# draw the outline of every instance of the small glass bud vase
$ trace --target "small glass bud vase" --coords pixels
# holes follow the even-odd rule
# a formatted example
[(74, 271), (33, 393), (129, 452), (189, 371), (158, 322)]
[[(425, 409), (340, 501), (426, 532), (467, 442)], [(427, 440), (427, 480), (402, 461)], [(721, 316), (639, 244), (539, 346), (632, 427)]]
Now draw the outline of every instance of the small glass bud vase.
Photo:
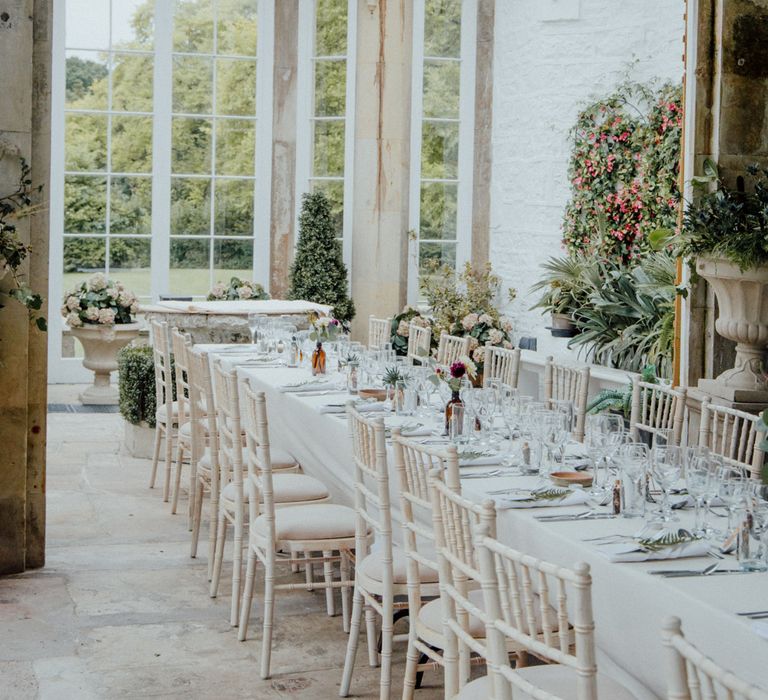
[(347, 388), (350, 394), (354, 395), (358, 394), (358, 362), (349, 362), (347, 370)]

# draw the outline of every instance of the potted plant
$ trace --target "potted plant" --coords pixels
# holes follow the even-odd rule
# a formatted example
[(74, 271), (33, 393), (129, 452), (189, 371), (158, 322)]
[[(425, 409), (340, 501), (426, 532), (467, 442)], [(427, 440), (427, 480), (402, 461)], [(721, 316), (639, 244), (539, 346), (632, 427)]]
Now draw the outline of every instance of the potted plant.
[(118, 403), (118, 390), (110, 385), (110, 373), (117, 370), (117, 352), (138, 336), (140, 324), (133, 321), (133, 317), (138, 311), (138, 299), (119, 282), (109, 280), (101, 273), (96, 273), (65, 294), (61, 311), (71, 332), (80, 342), (84, 351), (83, 365), (94, 373), (94, 383), (79, 396), (82, 404), (101, 405)]
[(586, 303), (586, 292), (585, 273), (592, 263), (584, 254), (575, 253), (567, 257), (551, 257), (542, 266), (544, 274), (540, 280), (530, 288), (532, 292), (544, 292), (532, 309), (540, 309), (551, 314), (551, 332), (553, 336), (571, 338), (577, 335), (579, 331), (573, 317)]
[[(630, 418), (633, 388), (631, 380), (622, 388), (607, 388), (600, 391), (590, 400), (587, 406), (587, 414), (609, 413), (619, 415), (624, 418), (627, 429), (629, 429), (628, 422)], [(646, 365), (640, 375), (640, 381), (656, 385), (659, 381), (655, 365)]]
[(768, 387), (764, 372), (764, 358), (768, 337), (768, 171), (757, 166), (747, 167), (747, 173), (752, 179), (752, 191), (743, 191), (726, 186), (719, 177), (717, 165), (708, 158), (703, 165), (704, 176), (694, 178), (693, 183), (704, 190), (686, 209), (682, 228), (678, 236), (667, 230), (653, 232), (654, 243), (659, 246), (672, 244), (678, 253), (695, 261), (696, 272), (708, 282), (716, 295), (720, 311), (715, 327), (719, 334), (737, 343), (735, 365), (714, 379), (700, 379), (699, 388), (708, 393), (735, 402), (768, 403)]

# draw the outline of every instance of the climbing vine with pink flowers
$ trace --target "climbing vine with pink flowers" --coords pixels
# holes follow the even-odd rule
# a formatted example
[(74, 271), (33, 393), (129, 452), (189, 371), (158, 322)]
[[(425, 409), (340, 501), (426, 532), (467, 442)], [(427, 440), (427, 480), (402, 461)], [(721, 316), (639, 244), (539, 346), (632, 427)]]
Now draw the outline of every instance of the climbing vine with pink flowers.
[(608, 97), (595, 101), (582, 110), (572, 131), (573, 147), (568, 171), (571, 185), (571, 198), (566, 208), (563, 225), (563, 242), (569, 253), (584, 253), (619, 263), (630, 264), (640, 255), (649, 250), (648, 235), (658, 228), (676, 228), (679, 202), (678, 175), (682, 121), (681, 88), (668, 83), (660, 86), (627, 82), (622, 84)]

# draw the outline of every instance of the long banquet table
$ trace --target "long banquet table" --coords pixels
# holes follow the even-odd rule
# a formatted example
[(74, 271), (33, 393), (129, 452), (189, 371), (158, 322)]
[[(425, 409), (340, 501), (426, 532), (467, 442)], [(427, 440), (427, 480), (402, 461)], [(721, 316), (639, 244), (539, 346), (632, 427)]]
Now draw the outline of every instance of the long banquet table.
[[(715, 561), (707, 557), (627, 563), (611, 563), (595, 544), (583, 540), (609, 534), (631, 535), (638, 529), (638, 521), (621, 518), (573, 522), (545, 522), (536, 520), (534, 515), (583, 511), (585, 506), (498, 510), (498, 537), (507, 544), (541, 558), (567, 567), (584, 560), (592, 566), (594, 615), (600, 669), (622, 679), (640, 697), (666, 697), (665, 659), (660, 630), (665, 616), (681, 616), (686, 637), (702, 651), (744, 679), (764, 687), (768, 685), (768, 642), (753, 631), (750, 621), (735, 614), (740, 611), (768, 610), (768, 573), (667, 579), (646, 573), (653, 569), (700, 569)], [(306, 472), (324, 481), (336, 502), (352, 505), (354, 470), (346, 419), (342, 415), (321, 413), (323, 405), (342, 403), (350, 397), (342, 393), (306, 397), (299, 393), (284, 393), (279, 387), (311, 377), (308, 370), (240, 364), (233, 354), (221, 354), (222, 361), (237, 366), (239, 375), (267, 394), (271, 443), (291, 451)], [(462, 484), (463, 494), (482, 501), (490, 490), (534, 485), (533, 477), (510, 476), (485, 479), (465, 479)], [(688, 511), (678, 511), (681, 527), (692, 527), (694, 515)], [(198, 345), (214, 355), (222, 346)], [(723, 568), (735, 568), (736, 562), (729, 556), (723, 563)], [(462, 473), (488, 470), (489, 466), (462, 469)], [(394, 508), (393, 519), (399, 520), (399, 507)], [(396, 489), (396, 476), (391, 474), (392, 489)], [(386, 421), (395, 425), (398, 419), (394, 416)]]

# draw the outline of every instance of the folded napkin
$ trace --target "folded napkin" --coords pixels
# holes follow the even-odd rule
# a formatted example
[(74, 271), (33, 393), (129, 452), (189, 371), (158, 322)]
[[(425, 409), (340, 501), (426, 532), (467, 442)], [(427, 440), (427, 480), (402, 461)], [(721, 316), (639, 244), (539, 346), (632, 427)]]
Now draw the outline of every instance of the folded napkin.
[[(553, 507), (558, 506), (573, 506), (585, 504), (589, 498), (589, 494), (584, 489), (576, 489), (563, 494), (562, 497), (556, 498), (536, 497), (536, 493), (528, 494), (523, 493), (519, 494), (499, 495), (493, 496), (496, 506), (500, 509), (523, 508)], [(553, 489), (553, 494), (556, 493)]]
[(475, 457), (464, 457), (459, 453), (459, 466), (462, 467), (496, 465), (501, 464), (501, 456), (498, 454), (477, 456)]
[[(385, 410), (384, 402), (372, 401), (370, 402), (358, 403), (355, 407), (361, 412), (373, 412)], [(320, 407), (318, 412), (325, 414), (338, 414), (346, 412), (346, 403), (336, 403), (332, 404), (327, 404)]]
[(613, 562), (632, 562), (673, 559), (706, 556), (711, 544), (705, 540), (701, 539), (681, 543), (662, 546), (654, 550), (649, 550), (636, 540), (605, 545), (600, 548), (601, 553)]
[(279, 387), (279, 390), (284, 393), (295, 393), (319, 391), (337, 388), (337, 383), (332, 380), (321, 380), (308, 380), (301, 382), (286, 384)]
[(759, 636), (763, 638), (768, 640), (768, 621), (762, 620), (752, 621), (752, 630)]

